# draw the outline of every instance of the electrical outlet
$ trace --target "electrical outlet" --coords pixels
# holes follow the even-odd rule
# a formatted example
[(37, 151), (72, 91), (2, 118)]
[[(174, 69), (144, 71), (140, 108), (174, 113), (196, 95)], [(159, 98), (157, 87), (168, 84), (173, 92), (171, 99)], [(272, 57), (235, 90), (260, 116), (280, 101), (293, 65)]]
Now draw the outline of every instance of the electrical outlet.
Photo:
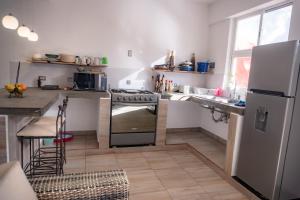
[(131, 80), (126, 80), (126, 84), (129, 85), (131, 85)]
[(128, 57), (132, 57), (133, 55), (133, 51), (132, 50), (128, 50)]
[(67, 82), (73, 82), (73, 77), (67, 77)]
[(46, 80), (46, 76), (39, 76), (39, 78), (38, 76), (39, 80), (44, 81)]

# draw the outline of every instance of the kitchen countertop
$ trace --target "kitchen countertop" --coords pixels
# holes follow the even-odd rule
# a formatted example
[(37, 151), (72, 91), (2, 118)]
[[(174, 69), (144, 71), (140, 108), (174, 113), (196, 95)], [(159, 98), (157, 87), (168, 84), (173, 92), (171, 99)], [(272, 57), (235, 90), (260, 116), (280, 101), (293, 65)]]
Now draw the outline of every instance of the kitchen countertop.
[(167, 94), (162, 94), (161, 97), (163, 99), (168, 99), (172, 101), (189, 101), (200, 104), (204, 107), (214, 107), (228, 113), (235, 113), (240, 115), (244, 115), (245, 109), (244, 107), (235, 106), (233, 103), (228, 103), (227, 99), (223, 97), (215, 97), (212, 95), (202, 95), (192, 94), (186, 95), (182, 93), (165, 93)]
[(29, 88), (24, 94), (24, 98), (8, 98), (8, 92), (4, 89), (0, 89), (0, 115), (11, 115), (34, 116), (41, 116), (58, 100), (60, 95), (67, 96), (70, 98), (87, 98), (94, 99), (107, 98), (111, 95), (107, 92), (82, 91), (62, 90), (42, 90), (38, 88)]

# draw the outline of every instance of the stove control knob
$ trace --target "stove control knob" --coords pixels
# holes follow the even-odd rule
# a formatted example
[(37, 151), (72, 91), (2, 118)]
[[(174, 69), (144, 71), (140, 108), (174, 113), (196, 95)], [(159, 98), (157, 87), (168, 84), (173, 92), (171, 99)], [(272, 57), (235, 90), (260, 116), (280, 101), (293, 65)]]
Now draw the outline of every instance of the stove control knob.
[(117, 97), (117, 100), (120, 101), (121, 99), (121, 97)]
[(139, 99), (140, 100), (142, 101), (142, 96), (140, 96)]
[(137, 99), (137, 97), (132, 98), (136, 101)]
[(155, 99), (152, 97), (150, 97), (149, 100), (152, 101)]
[(126, 97), (123, 97), (123, 101), (126, 101)]
[(146, 97), (144, 97), (144, 101), (148, 101), (148, 98)]

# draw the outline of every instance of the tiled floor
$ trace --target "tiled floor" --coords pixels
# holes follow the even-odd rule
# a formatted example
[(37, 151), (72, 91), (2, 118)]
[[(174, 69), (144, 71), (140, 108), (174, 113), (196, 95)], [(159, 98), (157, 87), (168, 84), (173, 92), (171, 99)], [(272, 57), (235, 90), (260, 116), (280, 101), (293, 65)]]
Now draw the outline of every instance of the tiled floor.
[(203, 133), (194, 131), (189, 132), (167, 133), (167, 144), (178, 144), (187, 143), (189, 144), (212, 161), (217, 165), (223, 169), (224, 169), (225, 165), (226, 149), (226, 145), (210, 137)]
[(155, 151), (139, 151), (123, 153), (91, 154), (91, 152), (95, 152), (93, 148), (97, 146), (96, 136), (76, 136), (73, 142), (67, 144), (67, 163), (65, 167), (65, 173), (77, 172), (96, 171), (107, 169), (111, 169), (122, 168), (126, 170), (130, 183), (130, 200), (153, 200), (157, 199), (162, 200), (244, 200), (247, 198), (223, 179), (202, 160), (187, 148), (176, 149), (170, 150), (170, 149)]

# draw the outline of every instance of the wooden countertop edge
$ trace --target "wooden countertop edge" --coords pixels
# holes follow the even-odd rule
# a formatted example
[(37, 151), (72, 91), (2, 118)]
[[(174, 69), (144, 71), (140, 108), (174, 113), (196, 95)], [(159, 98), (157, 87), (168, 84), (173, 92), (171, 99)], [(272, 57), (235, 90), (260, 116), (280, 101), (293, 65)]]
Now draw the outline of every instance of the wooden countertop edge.
[[(26, 107), (26, 105), (23, 106), (25, 107), (14, 107), (2, 106), (2, 108), (0, 104), (0, 115), (27, 116), (31, 116), (38, 117), (44, 115), (50, 108), (59, 98), (61, 96), (69, 96), (69, 98), (82, 98), (93, 99), (110, 98), (110, 93), (107, 91), (100, 92), (84, 91), (76, 91), (68, 90), (70, 91), (60, 90), (49, 90), (48, 92), (52, 94), (54, 93), (53, 97), (51, 97), (44, 107)], [(40, 89), (36, 88), (29, 88), (29, 90), (31, 90), (35, 92), (39, 92)], [(5, 89), (0, 89), (0, 92), (7, 92), (3, 90)], [(47, 92), (47, 90), (41, 90), (41, 92)], [(7, 102), (11, 99), (7, 98)]]

